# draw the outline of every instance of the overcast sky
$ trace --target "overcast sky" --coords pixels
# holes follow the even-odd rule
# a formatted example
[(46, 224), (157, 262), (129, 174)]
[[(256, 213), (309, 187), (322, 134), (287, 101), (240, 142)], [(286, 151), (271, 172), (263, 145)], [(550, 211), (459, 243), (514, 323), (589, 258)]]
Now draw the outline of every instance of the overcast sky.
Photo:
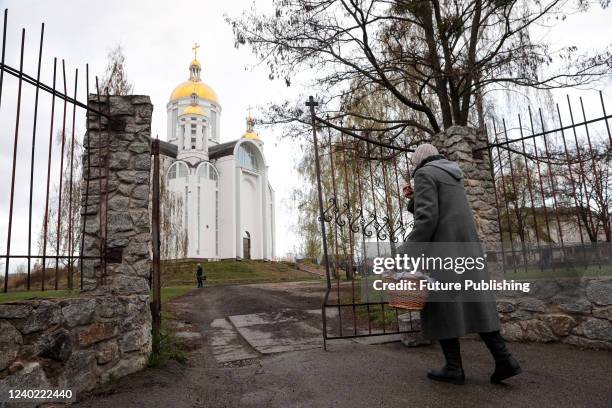
[[(126, 56), (128, 78), (135, 84), (134, 93), (150, 95), (154, 105), (153, 134), (166, 139), (166, 104), (173, 88), (188, 77), (188, 65), (193, 57), (191, 48), (194, 41), (200, 45), (198, 57), (202, 64), (202, 79), (216, 91), (223, 109), (221, 117), (221, 141), (235, 140), (244, 132), (246, 110), (249, 105), (259, 106), (299, 93), (309, 93), (297, 85), (289, 89), (281, 82), (268, 81), (266, 68), (246, 69), (256, 62), (246, 48), (235, 49), (231, 28), (224, 20), (224, 15), (236, 16), (253, 1), (164, 1), (106, 0), (102, 1), (0, 0), (0, 9), (9, 8), (9, 17), (6, 62), (13, 67), (18, 67), (20, 28), (26, 27), (25, 71), (34, 76), (41, 21), (46, 23), (42, 81), (51, 84), (52, 58), (56, 56), (66, 60), (69, 94), (73, 92), (75, 67), (83, 76), (85, 63), (89, 63), (91, 75), (103, 73), (107, 51), (120, 42)], [(277, 254), (282, 255), (294, 248), (296, 240), (291, 226), (297, 216), (289, 211), (289, 194), (295, 183), (294, 159), (299, 153), (286, 142), (280, 141), (278, 131), (260, 131), (270, 169), (270, 180), (277, 193)], [(583, 48), (600, 48), (610, 43), (612, 36), (612, 12), (595, 7), (592, 12), (571, 17), (558, 28), (540, 31), (539, 35), (551, 38), (556, 46), (573, 44)], [(16, 80), (6, 77), (0, 112), (2, 127), (0, 152), (0, 252), (4, 252), (6, 242), (7, 200), (15, 118)], [(18, 175), (13, 252), (24, 252), (27, 233), (27, 183), (30, 168), (18, 166)], [(28, 163), (32, 127), (31, 116), (34, 98), (32, 87), (27, 85), (24, 89), (19, 150), (20, 163)], [(46, 144), (37, 145), (36, 176), (44, 179)], [(49, 138), (49, 113), (40, 113), (37, 138)], [(40, 209), (44, 198), (42, 181), (37, 181), (35, 191), (35, 210)], [(48, 110), (51, 99), (41, 94), (40, 104)], [(264, 9), (270, 7), (270, 1), (257, 0), (257, 8)], [(604, 87), (606, 98), (612, 111), (612, 98), (609, 87)], [(81, 111), (75, 127), (82, 135), (83, 127)], [(35, 218), (34, 232), (39, 230), (41, 217), (41, 210)], [(598, 104), (597, 96), (593, 92), (585, 94), (588, 100)], [(61, 106), (56, 113), (56, 126), (62, 118)], [(84, 100), (84, 89), (79, 89), (79, 99)]]

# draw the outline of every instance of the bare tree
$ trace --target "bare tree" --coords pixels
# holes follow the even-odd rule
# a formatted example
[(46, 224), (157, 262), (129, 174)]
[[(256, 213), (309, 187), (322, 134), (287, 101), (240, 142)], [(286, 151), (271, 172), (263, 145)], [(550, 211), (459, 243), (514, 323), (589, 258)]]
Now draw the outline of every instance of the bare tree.
[(133, 83), (127, 79), (125, 57), (122, 46), (118, 44), (107, 53), (107, 65), (102, 82), (102, 88), (100, 92), (106, 93), (107, 90), (110, 95), (131, 95), (133, 88)]
[(61, 176), (61, 187), (59, 183), (53, 186), (49, 199), (49, 210), (46, 216), (47, 229), (45, 237), (45, 230), (44, 221), (39, 233), (38, 244), (40, 254), (58, 256), (57, 261), (48, 261), (57, 274), (63, 269), (66, 271), (67, 287), (72, 290), (73, 286), (75, 264), (75, 259), (71, 259), (80, 253), (81, 230), (81, 198), (82, 176), (81, 168), (82, 152), (82, 145), (78, 139), (70, 137), (72, 131), (67, 129), (63, 131), (58, 131), (56, 138), (56, 144), (60, 149), (63, 145), (63, 161), (64, 167)]
[(179, 259), (187, 257), (188, 238), (184, 221), (184, 200), (181, 194), (170, 191), (167, 186), (166, 172), (172, 161), (164, 156), (162, 167), (160, 186), (160, 219), (161, 259)]
[[(540, 2), (520, 0), (275, 0), (273, 14), (262, 13), (253, 8), (237, 18), (226, 18), (233, 28), (236, 46), (248, 45), (260, 61), (268, 66), (270, 79), (282, 78), (288, 85), (306, 71), (313, 73), (312, 92), (322, 93), (322, 104), (332, 117), (360, 117), (368, 129), (395, 130), (409, 128), (432, 134), (453, 125), (464, 125), (481, 120), (471, 118), (475, 100), (482, 109), (482, 98), (492, 90), (524, 88), (549, 89), (591, 84), (603, 77), (609, 77), (612, 60), (610, 48), (592, 53), (581, 52), (574, 46), (555, 49), (544, 39), (533, 37), (533, 28), (539, 25), (559, 25), (568, 14), (589, 10), (592, 2), (584, 0), (551, 0)], [(362, 99), (383, 93), (411, 111), (413, 115), (381, 116), (375, 112), (357, 112), (350, 109)], [(308, 122), (300, 100), (296, 105), (287, 101), (270, 107), (266, 121), (273, 123)], [(600, 0), (600, 6), (606, 8), (610, 1)]]

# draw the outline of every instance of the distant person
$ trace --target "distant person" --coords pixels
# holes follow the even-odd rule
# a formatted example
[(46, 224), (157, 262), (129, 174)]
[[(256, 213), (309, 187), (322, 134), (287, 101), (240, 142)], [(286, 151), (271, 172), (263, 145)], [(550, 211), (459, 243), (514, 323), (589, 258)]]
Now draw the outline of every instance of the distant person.
[(205, 280), (203, 267), (202, 266), (200, 262), (197, 267), (196, 275), (197, 281), (197, 287), (199, 288), (203, 288), (203, 281)]
[[(400, 252), (406, 253), (411, 246), (417, 246), (421, 243), (476, 243), (480, 242), (476, 229), (473, 214), (464, 189), (463, 173), (457, 164), (444, 158), (432, 144), (421, 144), (415, 151), (413, 156), (414, 168), (412, 175), (415, 187), (404, 186), (404, 195), (410, 199), (408, 210), (414, 214), (414, 226), (404, 247)], [(490, 381), (496, 383), (520, 373), (521, 369), (518, 363), (506, 348), (505, 342), (500, 333), (500, 324), (494, 297), (478, 299), (462, 298), (466, 293), (460, 293), (451, 301), (437, 298), (433, 292), (421, 313), (422, 332), (425, 338), (439, 341), (446, 363), (442, 368), (431, 370), (427, 374), (430, 379), (463, 385), (465, 379), (460, 350), (459, 338), (468, 333), (478, 333), (495, 359), (495, 369)], [(460, 275), (454, 271), (434, 270), (428, 271), (432, 278), (441, 282), (450, 282), (466, 279), (466, 274)], [(475, 270), (470, 279), (488, 281), (490, 276), (485, 268), (480, 270)]]

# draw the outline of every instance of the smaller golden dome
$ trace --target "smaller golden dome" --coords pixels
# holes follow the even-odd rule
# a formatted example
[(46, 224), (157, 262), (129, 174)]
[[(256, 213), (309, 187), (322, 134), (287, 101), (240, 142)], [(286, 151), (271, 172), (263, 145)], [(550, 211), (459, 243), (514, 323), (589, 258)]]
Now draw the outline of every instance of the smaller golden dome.
[(191, 62), (190, 66), (195, 66), (199, 68), (201, 68), (201, 66), (200, 62), (196, 59), (195, 59)]
[(246, 139), (259, 139), (258, 134), (254, 132), (245, 132), (242, 137)]
[(199, 106), (189, 105), (191, 106), (186, 107), (182, 114), (183, 115), (204, 115), (204, 113), (203, 109)]
[(243, 135), (242, 138), (249, 139), (259, 139), (258, 135), (254, 130), (255, 119), (252, 117), (251, 112), (251, 107), (249, 107), (247, 116), (246, 121), (247, 127), (246, 131)]

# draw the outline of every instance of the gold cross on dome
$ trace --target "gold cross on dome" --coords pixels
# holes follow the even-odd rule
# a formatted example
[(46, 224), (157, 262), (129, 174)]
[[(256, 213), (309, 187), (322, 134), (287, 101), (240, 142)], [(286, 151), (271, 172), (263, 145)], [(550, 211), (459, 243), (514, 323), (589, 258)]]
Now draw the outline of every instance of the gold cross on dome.
[(252, 106), (250, 105), (248, 105), (247, 110), (247, 114), (249, 119), (252, 118)]
[(197, 49), (201, 47), (200, 46), (197, 42), (193, 45), (192, 49), (194, 52), (194, 59), (198, 60), (197, 59)]

